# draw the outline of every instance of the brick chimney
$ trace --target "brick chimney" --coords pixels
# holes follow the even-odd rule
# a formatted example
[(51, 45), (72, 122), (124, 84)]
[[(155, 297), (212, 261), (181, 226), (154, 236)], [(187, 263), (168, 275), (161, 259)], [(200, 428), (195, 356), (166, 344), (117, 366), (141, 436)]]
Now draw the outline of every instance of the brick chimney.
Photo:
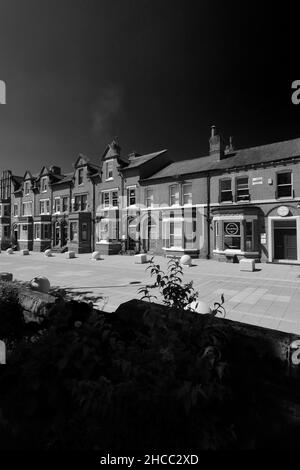
[(213, 156), (216, 161), (218, 161), (224, 158), (224, 153), (225, 147), (224, 142), (221, 136), (217, 133), (216, 128), (217, 127), (213, 125), (212, 127), (211, 125), (211, 136), (209, 140), (210, 152), (209, 152), (211, 156)]

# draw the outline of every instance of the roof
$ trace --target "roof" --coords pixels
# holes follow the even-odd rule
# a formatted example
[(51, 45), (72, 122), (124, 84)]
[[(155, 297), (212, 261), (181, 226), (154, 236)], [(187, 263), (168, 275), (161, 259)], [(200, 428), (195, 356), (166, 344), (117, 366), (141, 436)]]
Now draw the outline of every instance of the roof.
[(213, 156), (209, 156), (199, 157), (187, 160), (183, 160), (172, 163), (163, 169), (146, 179), (148, 180), (162, 178), (166, 178), (179, 175), (226, 169), (240, 167), (247, 165), (257, 164), (271, 162), (296, 157), (300, 157), (300, 138), (290, 140), (259, 146), (237, 150), (226, 156), (220, 161), (215, 161)]
[(133, 157), (132, 160), (130, 160), (128, 165), (124, 168), (125, 170), (128, 169), (135, 168), (140, 166), (152, 159), (166, 152), (167, 150), (165, 149), (160, 151), (149, 154)]
[(62, 179), (59, 180), (52, 183), (54, 185), (63, 184), (69, 182), (71, 182), (73, 178), (74, 172), (70, 172), (72, 173), (67, 173), (63, 175), (59, 175), (62, 176)]

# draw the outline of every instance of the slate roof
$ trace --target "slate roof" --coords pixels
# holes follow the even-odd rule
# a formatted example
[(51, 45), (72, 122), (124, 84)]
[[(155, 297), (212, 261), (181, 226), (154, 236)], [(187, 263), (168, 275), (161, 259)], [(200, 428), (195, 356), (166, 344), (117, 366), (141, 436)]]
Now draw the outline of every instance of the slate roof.
[(74, 172), (70, 172), (72, 173), (67, 173), (63, 175), (61, 175), (62, 177), (63, 178), (57, 181), (52, 183), (54, 185), (65, 184), (63, 183), (71, 182), (73, 178)]
[(187, 160), (183, 160), (172, 163), (150, 177), (146, 180), (151, 180), (161, 178), (165, 178), (187, 174), (241, 167), (248, 165), (264, 163), (282, 160), (300, 156), (300, 138), (285, 141), (259, 146), (237, 150), (232, 153), (227, 155), (220, 161), (214, 161), (214, 156), (209, 156), (199, 157)]
[(152, 159), (166, 152), (167, 150), (165, 149), (160, 151), (149, 154), (133, 157), (129, 162), (127, 166), (123, 169), (129, 169), (138, 167)]

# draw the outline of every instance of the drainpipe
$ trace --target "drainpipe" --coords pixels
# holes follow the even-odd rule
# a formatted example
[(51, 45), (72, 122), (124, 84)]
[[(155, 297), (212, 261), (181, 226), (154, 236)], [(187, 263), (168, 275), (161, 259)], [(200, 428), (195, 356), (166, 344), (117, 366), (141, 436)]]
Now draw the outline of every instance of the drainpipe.
[(207, 219), (206, 217), (207, 223), (207, 253), (206, 258), (209, 259), (210, 259), (210, 249), (211, 251), (210, 242), (210, 176), (208, 172), (207, 177)]
[(91, 233), (91, 237), (92, 251), (94, 251), (95, 247), (95, 181), (92, 180), (93, 193), (92, 204), (92, 214)]

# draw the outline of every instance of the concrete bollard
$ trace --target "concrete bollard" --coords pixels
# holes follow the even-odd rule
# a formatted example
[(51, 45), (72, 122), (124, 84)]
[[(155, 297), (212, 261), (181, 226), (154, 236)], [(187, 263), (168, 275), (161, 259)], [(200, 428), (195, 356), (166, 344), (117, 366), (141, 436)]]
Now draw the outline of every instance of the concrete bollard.
[(44, 255), (47, 257), (51, 257), (52, 256), (52, 252), (51, 249), (47, 249), (46, 251), (45, 249)]
[(92, 260), (101, 260), (101, 255), (99, 251), (94, 251), (92, 254)]
[(27, 249), (22, 249), (21, 251), (20, 249), (20, 254), (24, 256), (30, 255), (29, 254), (29, 250)]
[(180, 264), (183, 266), (191, 266), (192, 262), (192, 260), (190, 256), (188, 255), (183, 255), (180, 259)]
[(75, 254), (75, 252), (73, 251), (67, 251), (66, 254), (66, 258), (68, 259), (72, 259), (76, 257)]
[(145, 254), (136, 254), (138, 255), (134, 255), (134, 260), (135, 264), (143, 264), (147, 263), (147, 255)]
[(6, 252), (8, 255), (12, 255), (13, 253), (13, 249), (12, 248), (8, 248), (6, 251)]

